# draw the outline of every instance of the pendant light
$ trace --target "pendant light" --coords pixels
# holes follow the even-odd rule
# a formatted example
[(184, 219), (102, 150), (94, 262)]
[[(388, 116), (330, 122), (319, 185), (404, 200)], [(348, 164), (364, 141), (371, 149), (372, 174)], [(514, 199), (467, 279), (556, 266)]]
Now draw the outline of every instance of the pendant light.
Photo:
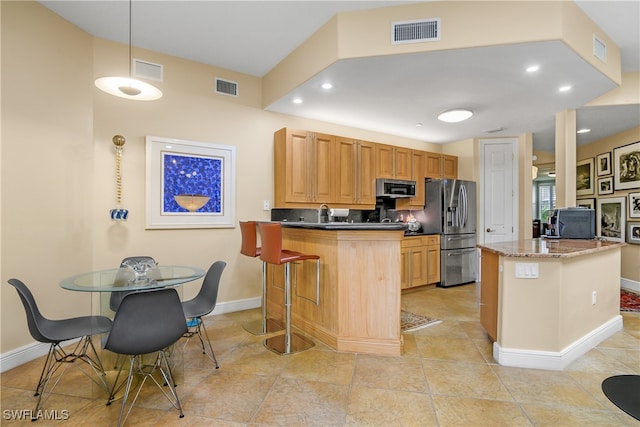
[(162, 97), (162, 92), (154, 86), (139, 80), (132, 78), (132, 67), (133, 63), (132, 54), (132, 0), (129, 0), (129, 77), (103, 77), (95, 80), (95, 85), (103, 91), (112, 95), (127, 99), (148, 101), (158, 99)]

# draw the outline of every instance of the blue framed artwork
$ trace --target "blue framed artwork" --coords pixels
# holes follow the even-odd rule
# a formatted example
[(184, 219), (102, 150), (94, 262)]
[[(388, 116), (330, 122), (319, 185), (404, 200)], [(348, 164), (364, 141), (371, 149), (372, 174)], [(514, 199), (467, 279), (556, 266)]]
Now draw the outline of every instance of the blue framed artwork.
[(235, 147), (217, 144), (160, 137), (146, 136), (146, 150), (147, 174), (146, 181), (147, 199), (146, 228), (210, 228), (235, 227)]

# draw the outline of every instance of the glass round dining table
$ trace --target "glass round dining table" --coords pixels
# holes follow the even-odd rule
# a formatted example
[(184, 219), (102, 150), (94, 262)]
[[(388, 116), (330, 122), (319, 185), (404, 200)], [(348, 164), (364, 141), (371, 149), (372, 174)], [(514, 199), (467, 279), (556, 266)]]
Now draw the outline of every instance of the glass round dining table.
[(159, 265), (141, 273), (129, 268), (116, 268), (84, 273), (65, 278), (60, 282), (60, 286), (65, 289), (74, 291), (95, 292), (134, 291), (148, 290), (178, 285), (199, 279), (205, 275), (205, 270), (197, 267), (176, 265)]

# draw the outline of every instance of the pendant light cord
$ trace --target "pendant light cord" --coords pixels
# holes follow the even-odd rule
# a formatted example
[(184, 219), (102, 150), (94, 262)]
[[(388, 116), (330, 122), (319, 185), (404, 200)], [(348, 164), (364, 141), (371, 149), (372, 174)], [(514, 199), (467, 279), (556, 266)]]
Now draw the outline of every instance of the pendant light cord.
[(132, 76), (132, 0), (129, 0), (129, 77), (131, 80)]

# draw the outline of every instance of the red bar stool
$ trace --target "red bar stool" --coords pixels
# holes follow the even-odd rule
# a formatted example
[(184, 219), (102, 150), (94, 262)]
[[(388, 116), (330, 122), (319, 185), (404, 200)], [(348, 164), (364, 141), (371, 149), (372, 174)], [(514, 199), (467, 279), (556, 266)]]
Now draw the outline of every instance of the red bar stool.
[(299, 334), (291, 332), (291, 302), (292, 298), (290, 265), (294, 262), (308, 260), (316, 260), (317, 264), (317, 287), (319, 289), (320, 257), (316, 255), (310, 255), (288, 250), (282, 250), (282, 235), (281, 224), (277, 223), (259, 223), (259, 228), (262, 240), (262, 244), (260, 258), (266, 263), (285, 266), (285, 334), (273, 337), (265, 340), (264, 344), (266, 348), (278, 354), (285, 355), (296, 353), (306, 350), (314, 346), (314, 342)]
[[(266, 264), (263, 260), (262, 265), (262, 319), (258, 321), (250, 322), (243, 325), (244, 329), (254, 335), (263, 335), (280, 331), (284, 329), (282, 325), (273, 319), (267, 319), (266, 294)], [(261, 254), (261, 248), (257, 246), (257, 223), (254, 221), (248, 221), (244, 222), (240, 222), (240, 226), (242, 238), (242, 244), (240, 253), (246, 256), (253, 257), (259, 257)]]

